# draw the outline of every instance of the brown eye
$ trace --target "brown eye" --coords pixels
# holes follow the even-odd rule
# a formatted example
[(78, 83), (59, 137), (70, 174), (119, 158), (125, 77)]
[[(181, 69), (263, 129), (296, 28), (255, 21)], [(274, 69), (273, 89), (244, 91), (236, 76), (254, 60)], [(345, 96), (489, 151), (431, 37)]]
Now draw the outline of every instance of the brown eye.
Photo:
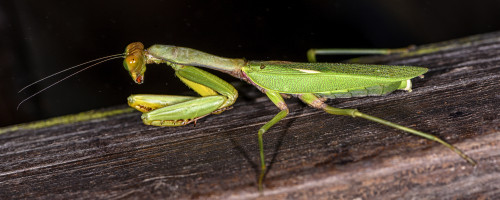
[(133, 56), (128, 56), (126, 59), (129, 66), (130, 64), (130, 67), (135, 67), (137, 61), (136, 60)]

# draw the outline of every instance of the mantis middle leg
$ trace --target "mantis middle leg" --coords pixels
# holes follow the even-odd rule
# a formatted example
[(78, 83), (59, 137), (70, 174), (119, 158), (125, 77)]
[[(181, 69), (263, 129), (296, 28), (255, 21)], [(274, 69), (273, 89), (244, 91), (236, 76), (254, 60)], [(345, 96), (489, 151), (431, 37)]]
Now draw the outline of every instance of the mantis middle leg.
[(263, 188), (263, 181), (266, 170), (265, 159), (263, 141), (263, 134), (271, 127), (285, 117), (286, 117), (289, 112), (289, 110), (281, 94), (275, 91), (265, 91), (265, 92), (268, 97), (281, 111), (276, 115), (269, 121), (258, 130), (258, 137), (261, 166), (261, 170), (258, 181), (258, 187), (261, 192)]

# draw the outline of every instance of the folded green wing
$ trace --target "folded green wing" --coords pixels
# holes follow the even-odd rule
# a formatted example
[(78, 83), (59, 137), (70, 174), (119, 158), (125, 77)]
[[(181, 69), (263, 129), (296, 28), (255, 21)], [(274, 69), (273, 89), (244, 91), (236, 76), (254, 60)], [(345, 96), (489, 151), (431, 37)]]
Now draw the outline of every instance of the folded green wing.
[(380, 85), (386, 85), (392, 83), (405, 81), (425, 73), (428, 68), (405, 66), (369, 65), (353, 64), (331, 63), (298, 63), (278, 61), (267, 61), (265, 62), (250, 62), (242, 69), (249, 78), (256, 84), (266, 89), (277, 91), (283, 93), (328, 93), (333, 91), (357, 89)]

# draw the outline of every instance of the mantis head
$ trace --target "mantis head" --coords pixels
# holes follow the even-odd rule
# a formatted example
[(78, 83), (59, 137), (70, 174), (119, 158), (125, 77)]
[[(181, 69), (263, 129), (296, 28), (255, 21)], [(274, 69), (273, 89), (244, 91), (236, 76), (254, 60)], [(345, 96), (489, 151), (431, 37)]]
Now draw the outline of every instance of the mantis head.
[(144, 51), (144, 45), (139, 42), (135, 42), (130, 44), (126, 47), (125, 54), (126, 56), (124, 60), (123, 64), (125, 68), (129, 73), (133, 80), (138, 84), (139, 84), (143, 83), (144, 79), (144, 74), (146, 70), (146, 65)]

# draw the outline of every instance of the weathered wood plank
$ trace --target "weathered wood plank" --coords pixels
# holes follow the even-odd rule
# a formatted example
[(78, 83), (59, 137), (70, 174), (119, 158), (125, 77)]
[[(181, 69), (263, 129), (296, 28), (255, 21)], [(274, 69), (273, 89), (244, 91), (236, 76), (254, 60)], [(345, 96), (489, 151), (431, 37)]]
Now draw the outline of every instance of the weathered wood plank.
[(500, 32), (419, 47), (414, 51), (429, 52), (421, 55), (393, 56), (366, 58), (373, 62), (381, 63), (424, 66), (431, 69), (425, 78), (415, 80), (413, 93), (398, 92), (382, 97), (335, 100), (328, 103), (343, 108), (357, 108), (363, 112), (434, 134), (457, 146), (480, 163), (476, 167), (471, 166), (455, 154), (439, 144), (361, 119), (331, 115), (305, 106), (296, 100), (288, 100), (291, 114), (265, 134), (265, 148), (269, 170), (265, 180), (266, 189), (262, 195), (257, 192), (258, 159), (257, 130), (277, 113), (275, 106), (264, 97), (249, 101), (239, 100), (232, 110), (200, 120), (196, 126), (169, 128), (143, 126), (138, 112), (128, 113), (42, 128), (8, 131), (0, 135), (0, 198), (72, 199), (77, 198), (100, 199), (123, 198), (233, 198), (237, 199), (258, 197), (306, 199), (318, 198), (359, 199), (423, 198), (428, 199), (475, 198), (500, 198), (500, 50)]

